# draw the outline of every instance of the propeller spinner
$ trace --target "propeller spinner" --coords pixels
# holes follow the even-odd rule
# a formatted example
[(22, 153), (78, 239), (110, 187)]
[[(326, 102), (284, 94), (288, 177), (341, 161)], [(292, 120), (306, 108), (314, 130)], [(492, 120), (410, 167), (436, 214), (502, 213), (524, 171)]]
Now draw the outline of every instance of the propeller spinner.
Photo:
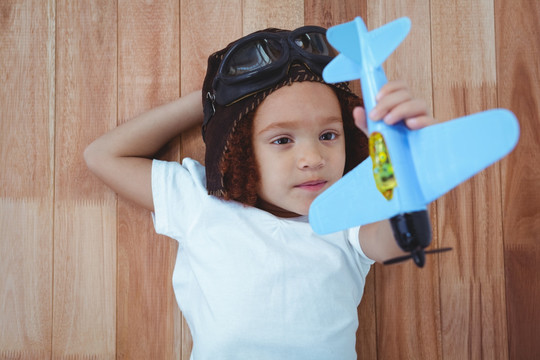
[(424, 249), (431, 244), (431, 228), (428, 214), (426, 210), (416, 211), (417, 212), (403, 213), (393, 216), (390, 220), (391, 225), (394, 236), (398, 244), (403, 251), (409, 252), (411, 254), (390, 259), (384, 262), (385, 265), (398, 263), (412, 258), (416, 265), (421, 268), (425, 265), (425, 254), (429, 254), (443, 252), (451, 250), (451, 248), (444, 248), (425, 251)]

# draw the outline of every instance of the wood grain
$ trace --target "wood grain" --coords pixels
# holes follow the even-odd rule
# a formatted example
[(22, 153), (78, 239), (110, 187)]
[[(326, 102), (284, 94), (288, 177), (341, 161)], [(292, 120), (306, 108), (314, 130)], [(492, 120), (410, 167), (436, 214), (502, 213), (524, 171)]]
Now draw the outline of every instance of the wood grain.
[(255, 31), (271, 27), (285, 29), (294, 29), (304, 25), (304, 0), (265, 0), (261, 1), (243, 1), (243, 35), (247, 35)]
[[(121, 199), (118, 205), (118, 268), (117, 307), (118, 315), (117, 358), (123, 359), (142, 358), (181, 358), (181, 327), (175, 325), (181, 322), (180, 312), (175, 301), (171, 280), (178, 245), (174, 240), (155, 234), (149, 212), (138, 208), (133, 204)], [(171, 101), (179, 96), (179, 71), (180, 65), (179, 52), (179, 1), (148, 2), (144, 1), (118, 1), (118, 116), (120, 124), (155, 106)], [(174, 142), (162, 152), (161, 158), (177, 161), (179, 152), (178, 142)]]
[(34, 358), (51, 357), (52, 317), (53, 205), (54, 195), (54, 106), (55, 98), (54, 79), (55, 75), (54, 34), (55, 23), (53, 2), (23, 1), (3, 1), (0, 6), (0, 133), (0, 274), (0, 358)]
[(498, 105), (512, 110), (520, 121), (521, 137), (516, 150), (501, 163), (502, 208), (503, 222), (506, 286), (506, 306), (508, 313), (508, 326), (509, 358), (514, 359), (537, 358), (540, 354), (540, 343), (537, 338), (540, 331), (540, 308), (537, 300), (540, 296), (540, 245), (538, 241), (540, 230), (540, 172), (537, 165), (540, 151), (540, 87), (537, 81), (540, 77), (540, 26), (538, 22), (540, 15), (540, 3), (527, 1), (495, 1), (495, 25), (497, 44)]
[[(452, 191), (437, 201), (440, 245), (453, 247), (454, 251), (441, 258), (440, 283), (442, 322), (442, 352), (456, 358), (504, 358), (508, 356), (505, 300), (504, 295), (504, 266), (500, 190), (500, 178), (497, 164)], [(484, 15), (494, 13), (492, 1), (478, 1), (469, 3), (437, 2), (431, 6), (434, 103), (436, 116), (443, 121), (497, 106), (494, 22), (493, 17)]]
[(54, 306), (53, 358), (96, 357), (111, 359), (115, 357), (116, 321), (116, 280), (114, 275), (116, 267), (116, 209), (115, 196), (87, 171), (82, 158), (83, 148), (101, 133), (116, 126), (116, 13), (114, 4), (106, 1), (93, 1), (81, 2), (57, 1), (57, 72), (55, 179)]
[(366, 20), (367, 14), (367, 5), (366, 1), (355, 1), (349, 0), (343, 1), (333, 0), (329, 1), (321, 0), (304, 0), (304, 9), (305, 25), (316, 25), (328, 28), (335, 25), (352, 20), (356, 17), (359, 16)]

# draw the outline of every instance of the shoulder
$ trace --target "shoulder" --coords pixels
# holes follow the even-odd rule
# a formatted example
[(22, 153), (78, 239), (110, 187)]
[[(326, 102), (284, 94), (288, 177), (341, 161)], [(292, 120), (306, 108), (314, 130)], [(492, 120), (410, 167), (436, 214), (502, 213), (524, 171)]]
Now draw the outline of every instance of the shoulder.
[(162, 185), (169, 184), (169, 185), (181, 183), (190, 183), (199, 188), (206, 190), (206, 175), (205, 168), (202, 164), (195, 160), (190, 158), (184, 158), (182, 163), (174, 161), (153, 160), (152, 165), (152, 183), (155, 184), (159, 183)]
[(152, 165), (152, 178), (151, 183), (154, 208), (154, 225), (157, 232), (178, 239), (181, 234), (184, 234), (185, 229), (198, 215), (203, 209), (206, 200), (209, 196), (206, 189), (205, 170), (203, 166), (195, 160), (186, 158), (180, 163), (172, 161), (153, 160)]

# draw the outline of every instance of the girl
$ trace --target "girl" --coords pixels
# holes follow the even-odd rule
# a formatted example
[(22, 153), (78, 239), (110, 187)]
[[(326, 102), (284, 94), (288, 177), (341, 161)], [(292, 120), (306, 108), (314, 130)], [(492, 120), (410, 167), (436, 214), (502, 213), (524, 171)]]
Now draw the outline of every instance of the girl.
[[(309, 226), (306, 215), (312, 200), (367, 156), (366, 117), (359, 100), (345, 84), (326, 85), (321, 77), (322, 70), (335, 54), (326, 41), (324, 28), (304, 27), (291, 31), (268, 29), (243, 37), (210, 57), (203, 89), (145, 113), (97, 139), (84, 152), (90, 170), (119, 194), (152, 211), (156, 230), (179, 241), (179, 250), (173, 277), (173, 285), (178, 303), (190, 327), (193, 339), (192, 359), (355, 359), (355, 336), (358, 325), (357, 312), (367, 274), (372, 263), (401, 255), (386, 221), (324, 236), (315, 235)], [(393, 124), (403, 118), (410, 128), (420, 128), (433, 122), (423, 102), (413, 98), (404, 82), (391, 82), (382, 88), (370, 117)], [(205, 167), (188, 157), (180, 163), (151, 160), (152, 156), (169, 141), (187, 129), (201, 123), (206, 148)]]

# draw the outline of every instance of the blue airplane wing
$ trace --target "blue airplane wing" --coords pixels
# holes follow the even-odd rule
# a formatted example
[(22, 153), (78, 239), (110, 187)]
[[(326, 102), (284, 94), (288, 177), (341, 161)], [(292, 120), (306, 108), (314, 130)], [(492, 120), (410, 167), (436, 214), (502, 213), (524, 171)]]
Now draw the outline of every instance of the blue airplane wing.
[[(409, 133), (409, 141), (414, 168), (409, 170), (416, 172), (421, 190), (427, 205), (461, 183), (508, 154), (516, 146), (519, 136), (519, 124), (513, 113), (505, 109), (493, 109), (424, 128)], [(368, 158), (315, 199), (310, 207), (309, 220), (314, 231), (322, 235), (390, 218), (403, 211), (395, 200), (387, 201), (377, 189), (373, 177), (371, 158)], [(399, 174), (396, 175), (399, 185)]]
[(492, 109), (414, 131), (409, 132), (409, 139), (411, 154), (415, 168), (418, 179), (426, 204), (435, 200), (456, 186), (505, 156), (516, 146), (519, 138), (519, 124), (514, 114), (506, 109)]
[(388, 202), (377, 189), (373, 176), (371, 159), (369, 157), (316, 198), (311, 205), (309, 213), (309, 221), (314, 231), (320, 234), (327, 234), (356, 226), (370, 223), (389, 218), (398, 212), (395, 201)]

